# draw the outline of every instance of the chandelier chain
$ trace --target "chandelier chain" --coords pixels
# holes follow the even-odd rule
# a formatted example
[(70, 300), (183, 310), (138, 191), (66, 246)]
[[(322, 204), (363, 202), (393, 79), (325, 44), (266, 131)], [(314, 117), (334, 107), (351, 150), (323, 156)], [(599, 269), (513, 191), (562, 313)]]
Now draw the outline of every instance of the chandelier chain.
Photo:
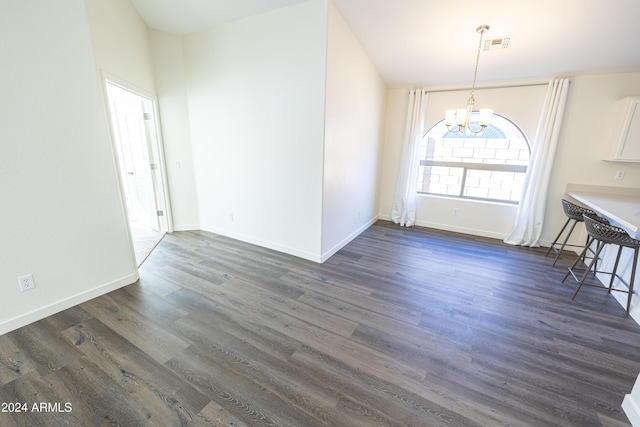
[(474, 94), (476, 81), (480, 55), (483, 41), (483, 36), (484, 32), (488, 29), (488, 26), (481, 26), (476, 29), (478, 30), (476, 31), (480, 33), (480, 38), (477, 53), (474, 72), (472, 87), (471, 92), (471, 98), (474, 98)]
[(471, 121), (471, 116), (474, 110), (475, 100), (474, 96), (479, 64), (479, 60), (483, 44), (483, 36), (485, 31), (489, 30), (490, 25), (481, 25), (476, 28), (476, 32), (480, 34), (480, 38), (477, 52), (470, 97), (468, 98), (466, 107), (465, 109), (449, 110), (446, 111), (446, 125), (449, 132), (458, 132), (462, 134), (468, 131), (473, 134), (480, 134), (488, 125), (493, 113), (491, 109), (480, 109), (479, 114), (478, 128), (473, 127)]

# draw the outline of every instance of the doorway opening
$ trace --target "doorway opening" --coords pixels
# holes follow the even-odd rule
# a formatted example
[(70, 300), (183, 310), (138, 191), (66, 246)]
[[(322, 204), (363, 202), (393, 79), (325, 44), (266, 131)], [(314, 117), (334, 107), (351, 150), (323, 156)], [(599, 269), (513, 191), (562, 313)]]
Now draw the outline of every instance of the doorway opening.
[(106, 85), (113, 139), (115, 144), (128, 219), (137, 265), (140, 266), (169, 229), (170, 225), (167, 198), (164, 163), (160, 143), (156, 110), (154, 100), (106, 79)]

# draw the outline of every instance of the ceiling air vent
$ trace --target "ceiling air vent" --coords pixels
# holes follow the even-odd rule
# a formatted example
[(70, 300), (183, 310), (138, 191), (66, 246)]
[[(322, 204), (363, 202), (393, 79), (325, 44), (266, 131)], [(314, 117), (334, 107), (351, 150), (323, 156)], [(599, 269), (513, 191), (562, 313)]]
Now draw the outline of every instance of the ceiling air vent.
[(510, 43), (510, 37), (503, 37), (505, 38), (492, 39), (484, 41), (484, 51), (502, 50), (508, 48)]

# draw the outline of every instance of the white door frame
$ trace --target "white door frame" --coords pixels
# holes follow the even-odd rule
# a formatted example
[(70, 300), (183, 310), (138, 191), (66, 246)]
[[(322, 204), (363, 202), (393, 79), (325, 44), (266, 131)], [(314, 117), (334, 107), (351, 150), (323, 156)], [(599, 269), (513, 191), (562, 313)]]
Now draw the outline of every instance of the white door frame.
[[(148, 134), (151, 138), (151, 142), (154, 159), (154, 163), (157, 164), (157, 175), (156, 184), (154, 189), (158, 210), (163, 211), (163, 215), (158, 218), (161, 232), (173, 232), (173, 224), (168, 187), (165, 157), (159, 118), (158, 105), (156, 96), (127, 83), (103, 71), (102, 76), (103, 90), (107, 111), (110, 112), (109, 100), (107, 88), (108, 84), (121, 88), (149, 101), (152, 106), (152, 111), (144, 112), (150, 114), (150, 121), (145, 121)], [(109, 125), (113, 148), (117, 154), (117, 148), (115, 145), (117, 140), (114, 134), (114, 127), (112, 121), (111, 114), (107, 114), (110, 126)], [(123, 206), (127, 206), (123, 187), (120, 194), (123, 199)], [(121, 169), (120, 162), (116, 155), (116, 160), (119, 172)], [(121, 181), (121, 186), (126, 184)]]

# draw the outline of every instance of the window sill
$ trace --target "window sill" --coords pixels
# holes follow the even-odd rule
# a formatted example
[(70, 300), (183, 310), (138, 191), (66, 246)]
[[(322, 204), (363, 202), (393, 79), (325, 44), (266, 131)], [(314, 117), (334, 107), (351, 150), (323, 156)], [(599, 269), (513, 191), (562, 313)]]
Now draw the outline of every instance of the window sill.
[(453, 200), (467, 203), (489, 205), (501, 206), (515, 208), (519, 207), (519, 202), (511, 202), (495, 200), (491, 200), (475, 198), (453, 196), (416, 192), (418, 198), (448, 200), (455, 201)]

